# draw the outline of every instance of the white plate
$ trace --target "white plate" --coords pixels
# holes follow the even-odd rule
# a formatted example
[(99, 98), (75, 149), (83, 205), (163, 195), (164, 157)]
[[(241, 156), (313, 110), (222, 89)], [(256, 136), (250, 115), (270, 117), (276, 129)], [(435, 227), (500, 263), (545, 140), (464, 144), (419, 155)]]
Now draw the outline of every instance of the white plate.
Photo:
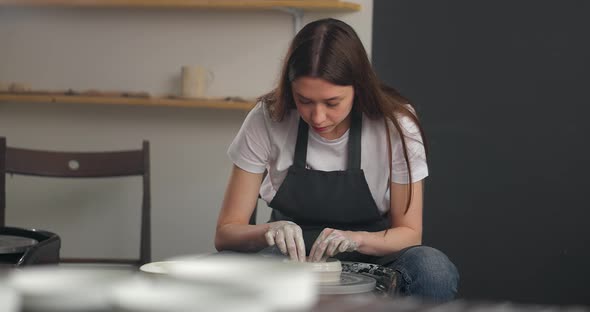
[(170, 273), (170, 269), (174, 264), (179, 262), (180, 261), (171, 260), (169, 261), (163, 261), (147, 263), (141, 266), (140, 269), (141, 272), (155, 274), (166, 274)]

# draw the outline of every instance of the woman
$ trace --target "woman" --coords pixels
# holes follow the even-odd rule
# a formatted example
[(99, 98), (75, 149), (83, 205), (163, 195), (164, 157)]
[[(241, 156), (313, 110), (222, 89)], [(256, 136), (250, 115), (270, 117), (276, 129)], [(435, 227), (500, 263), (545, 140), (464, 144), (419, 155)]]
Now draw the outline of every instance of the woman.
[[(302, 261), (321, 261), (331, 256), (341, 260), (374, 263), (390, 267), (403, 276), (398, 285), (400, 294), (420, 296), (439, 301), (451, 300), (456, 292), (458, 275), (454, 266), (442, 252), (421, 245), (423, 180), (428, 174), (422, 128), (408, 101), (391, 88), (381, 84), (373, 70), (360, 40), (354, 30), (343, 22), (333, 19), (324, 19), (307, 24), (295, 37), (286, 56), (279, 83), (275, 90), (261, 97), (255, 108), (250, 112), (228, 151), (234, 165), (218, 221), (215, 242), (217, 250), (252, 252), (275, 246), (292, 259)], [(259, 194), (273, 210), (269, 223), (257, 225), (248, 224)]]

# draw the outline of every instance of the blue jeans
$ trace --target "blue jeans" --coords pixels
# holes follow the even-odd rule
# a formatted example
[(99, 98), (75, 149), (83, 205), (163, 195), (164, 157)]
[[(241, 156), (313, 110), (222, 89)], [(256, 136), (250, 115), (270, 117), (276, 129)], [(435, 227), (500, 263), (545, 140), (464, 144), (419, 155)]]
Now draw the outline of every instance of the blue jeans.
[(434, 248), (426, 246), (414, 246), (403, 250), (399, 252), (395, 260), (386, 266), (398, 272), (397, 291), (401, 296), (413, 296), (436, 302), (445, 302), (454, 299), (457, 293), (459, 280), (459, 274), (457, 269), (444, 253)]
[[(434, 248), (426, 246), (413, 246), (400, 251), (394, 254), (383, 257), (366, 256), (366, 262), (379, 264), (396, 272), (395, 290), (389, 290), (389, 293), (394, 293), (401, 296), (410, 296), (423, 299), (432, 302), (446, 302), (454, 299), (457, 293), (459, 278), (459, 274), (457, 269), (444, 253)], [(260, 251), (259, 254), (273, 256), (282, 255), (276, 246), (271, 246)]]

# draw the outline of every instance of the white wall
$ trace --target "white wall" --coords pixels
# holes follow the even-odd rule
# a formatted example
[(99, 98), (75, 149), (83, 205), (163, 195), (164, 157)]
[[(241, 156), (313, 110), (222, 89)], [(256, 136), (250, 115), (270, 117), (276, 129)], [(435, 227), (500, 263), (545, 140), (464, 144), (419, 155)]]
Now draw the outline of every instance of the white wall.
[[(179, 90), (179, 71), (183, 64), (205, 65), (215, 73), (215, 79), (207, 95), (255, 97), (272, 88), (289, 41), (293, 37), (291, 17), (282, 12), (108, 9), (28, 8), (2, 8), (0, 12), (0, 82), (24, 81), (36, 89), (51, 89), (148, 91), (153, 95), (177, 94)], [(226, 150), (247, 112), (203, 109), (98, 105), (0, 103), (0, 136), (6, 136), (10, 146), (67, 150), (98, 150), (140, 148), (142, 139), (151, 141), (152, 193), (152, 247), (154, 260), (184, 254), (214, 251), (213, 240), (216, 219), (231, 165), (226, 155)], [(107, 256), (120, 255), (132, 256), (137, 252), (140, 179), (88, 181), (84, 186), (78, 181), (17, 177), (7, 177), (7, 224), (50, 229), (60, 233), (63, 239), (62, 256), (80, 256), (88, 254)], [(345, 20), (357, 30), (369, 52), (371, 47), (372, 0), (359, 0), (363, 7), (360, 13), (307, 13), (304, 21), (330, 16)], [(267, 209), (260, 218), (267, 219)]]

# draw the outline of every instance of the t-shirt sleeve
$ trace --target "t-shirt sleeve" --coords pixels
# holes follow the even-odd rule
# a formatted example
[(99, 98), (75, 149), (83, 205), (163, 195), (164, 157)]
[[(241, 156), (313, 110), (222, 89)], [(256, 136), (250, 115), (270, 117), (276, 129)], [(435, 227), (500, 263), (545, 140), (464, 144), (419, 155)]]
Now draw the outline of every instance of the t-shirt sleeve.
[[(428, 169), (424, 144), (419, 128), (410, 117), (404, 116), (398, 119), (404, 135), (411, 172), (411, 181), (416, 182), (421, 180), (428, 176)], [(402, 142), (399, 133), (393, 124), (390, 121), (389, 126), (391, 132), (392, 162), (392, 170), (391, 174), (393, 182), (401, 184), (408, 184), (410, 180), (407, 165), (404, 156)]]
[(264, 104), (258, 103), (249, 113), (245, 119), (238, 133), (228, 148), (228, 156), (235, 165), (244, 170), (253, 173), (264, 173), (270, 154), (270, 139), (267, 126), (268, 119), (265, 115)]

